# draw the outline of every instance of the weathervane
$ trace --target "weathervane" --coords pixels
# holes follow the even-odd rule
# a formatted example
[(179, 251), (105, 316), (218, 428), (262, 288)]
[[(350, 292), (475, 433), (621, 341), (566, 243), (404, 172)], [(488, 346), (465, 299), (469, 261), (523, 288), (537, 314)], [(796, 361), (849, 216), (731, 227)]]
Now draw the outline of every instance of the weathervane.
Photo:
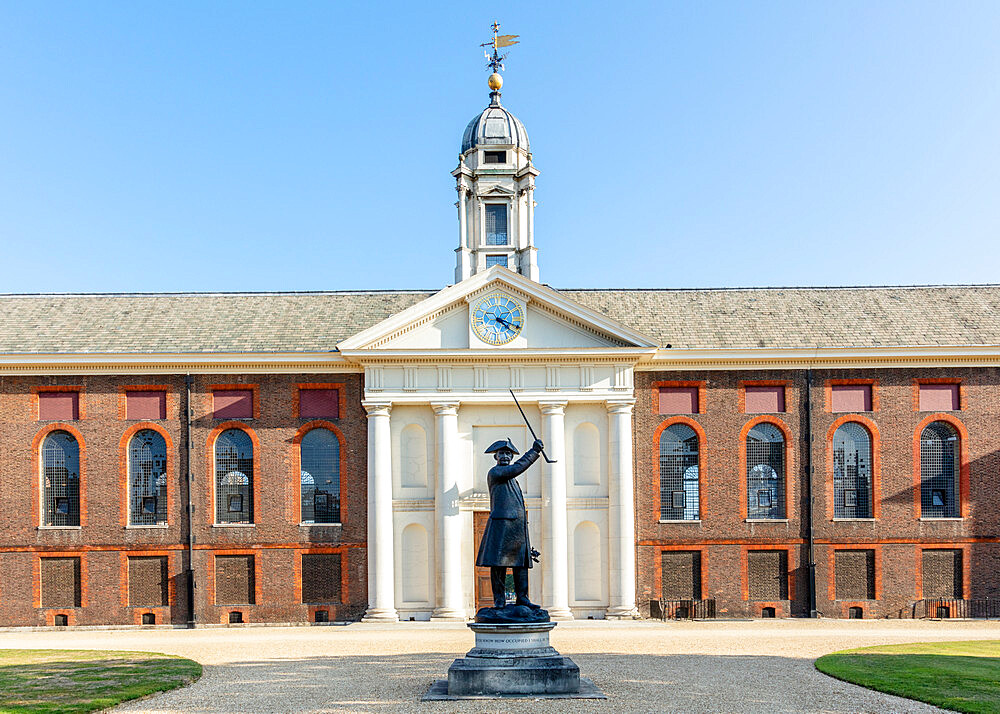
[(498, 35), (500, 28), (500, 22), (494, 21), (491, 26), (493, 37), (491, 41), (479, 45), (483, 47), (492, 48), (492, 53), (488, 50), (484, 50), (484, 55), (488, 61), (486, 65), (494, 71), (489, 80), (489, 86), (494, 91), (498, 91), (502, 85), (502, 79), (498, 72), (505, 70), (503, 63), (508, 53), (499, 54), (499, 48), (508, 47), (518, 43), (518, 35)]

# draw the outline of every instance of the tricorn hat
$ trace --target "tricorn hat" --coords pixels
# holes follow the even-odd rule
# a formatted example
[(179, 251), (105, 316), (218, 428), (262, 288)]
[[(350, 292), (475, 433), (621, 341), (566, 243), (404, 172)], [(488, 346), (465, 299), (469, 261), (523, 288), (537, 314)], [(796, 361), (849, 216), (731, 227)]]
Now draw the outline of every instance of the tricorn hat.
[(496, 441), (487, 448), (484, 453), (489, 454), (505, 449), (510, 451), (514, 454), (519, 454), (519, 452), (509, 438), (507, 439)]

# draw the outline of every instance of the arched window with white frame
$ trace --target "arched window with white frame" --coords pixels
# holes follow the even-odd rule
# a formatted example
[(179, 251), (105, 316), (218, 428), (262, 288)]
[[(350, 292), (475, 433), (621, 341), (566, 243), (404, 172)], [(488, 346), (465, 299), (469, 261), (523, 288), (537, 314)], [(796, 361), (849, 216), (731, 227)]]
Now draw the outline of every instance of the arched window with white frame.
[(132, 436), (128, 444), (129, 518), (130, 525), (160, 525), (167, 523), (166, 467), (167, 455), (165, 438), (154, 429), (142, 429)]
[(43, 521), (45, 526), (80, 526), (80, 461), (79, 444), (73, 435), (65, 431), (54, 431), (46, 436), (41, 446), (41, 472), (43, 499)]
[(786, 481), (785, 468), (785, 439), (781, 429), (772, 423), (762, 422), (751, 428), (746, 438), (747, 519), (782, 519), (786, 517), (785, 508)]
[(336, 435), (328, 429), (319, 427), (310, 430), (302, 438), (299, 445), (301, 468), (300, 478), (301, 498), (301, 523), (340, 523), (340, 444)]
[(837, 429), (833, 437), (834, 517), (847, 519), (858, 518), (871, 518), (873, 514), (872, 469), (872, 440), (867, 428), (856, 422), (846, 422)]
[(230, 429), (220, 433), (215, 444), (216, 523), (253, 523), (253, 499), (254, 453), (252, 440), (248, 433), (240, 429)]
[(960, 513), (959, 483), (960, 465), (960, 438), (956, 429), (945, 421), (937, 421), (929, 424), (923, 429), (920, 439), (921, 516), (927, 518), (958, 518)]
[(698, 520), (700, 516), (699, 509), (699, 440), (696, 431), (686, 424), (676, 423), (668, 426), (661, 432), (659, 447), (660, 471), (660, 519), (665, 520)]

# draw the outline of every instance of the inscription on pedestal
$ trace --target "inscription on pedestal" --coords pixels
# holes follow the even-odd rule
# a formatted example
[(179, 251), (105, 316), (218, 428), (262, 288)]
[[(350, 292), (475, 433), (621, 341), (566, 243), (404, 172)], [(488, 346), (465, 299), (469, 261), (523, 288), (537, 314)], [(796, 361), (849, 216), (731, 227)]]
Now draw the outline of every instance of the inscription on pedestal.
[(476, 647), (480, 649), (519, 650), (547, 647), (549, 643), (548, 632), (539, 632), (535, 633), (502, 634), (476, 633), (475, 637)]

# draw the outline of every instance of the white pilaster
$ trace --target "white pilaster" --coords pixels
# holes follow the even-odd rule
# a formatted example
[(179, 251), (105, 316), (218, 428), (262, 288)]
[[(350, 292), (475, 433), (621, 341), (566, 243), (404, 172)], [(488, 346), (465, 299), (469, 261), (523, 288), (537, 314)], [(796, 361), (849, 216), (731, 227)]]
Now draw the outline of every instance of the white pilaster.
[(436, 595), (436, 607), (432, 614), (432, 620), (466, 620), (466, 611), (463, 605), (462, 580), (462, 524), (459, 508), (459, 494), (458, 483), (461, 467), (458, 449), (458, 402), (431, 402), (435, 415), (436, 468), (435, 507), (435, 532), (437, 572)]
[(542, 414), (543, 439), (546, 453), (555, 463), (542, 462), (543, 476), (543, 493), (542, 522), (543, 544), (541, 560), (543, 573), (543, 605), (554, 620), (570, 620), (573, 616), (568, 605), (567, 493), (565, 463), (565, 431), (564, 418), (567, 401), (547, 401), (538, 403)]
[(368, 621), (398, 621), (398, 615), (394, 605), (393, 529), (390, 413), (392, 404), (388, 402), (364, 401), (363, 405), (368, 413), (368, 597), (369, 605), (363, 620)]
[(630, 619), (638, 616), (635, 600), (635, 545), (632, 422), (634, 399), (618, 399), (606, 401), (609, 420), (609, 541), (610, 606), (605, 615), (610, 619)]

